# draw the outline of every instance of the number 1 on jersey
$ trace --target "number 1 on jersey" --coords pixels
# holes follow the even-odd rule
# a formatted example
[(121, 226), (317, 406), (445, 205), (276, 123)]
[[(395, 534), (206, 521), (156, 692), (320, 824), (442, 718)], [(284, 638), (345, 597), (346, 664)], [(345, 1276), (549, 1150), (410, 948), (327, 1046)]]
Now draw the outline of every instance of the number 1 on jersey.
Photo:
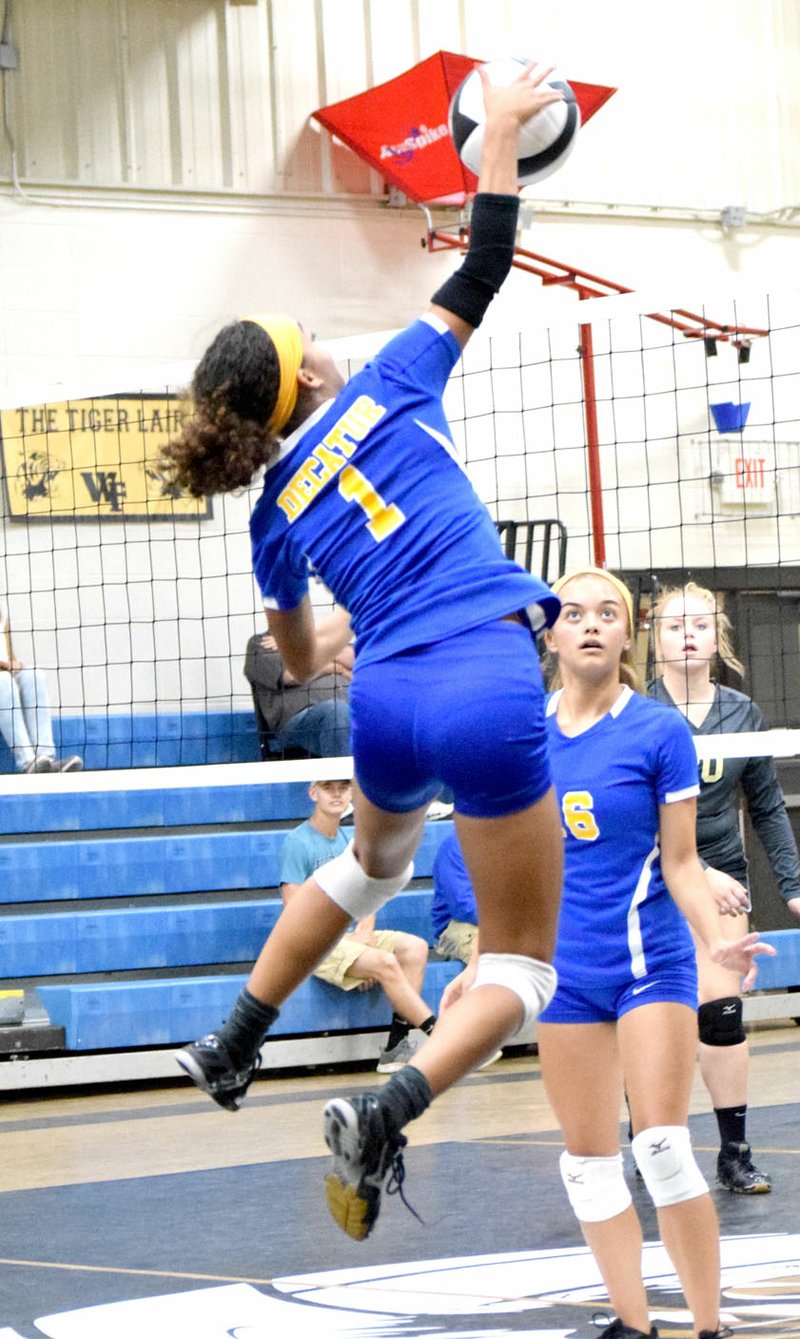
[(353, 465), (349, 464), (342, 469), (339, 478), (338, 489), (342, 497), (349, 502), (354, 501), (361, 507), (368, 519), (366, 528), (376, 541), (380, 542), (385, 539), (401, 526), (405, 519), (405, 514), (394, 504), (387, 504), (366, 477)]

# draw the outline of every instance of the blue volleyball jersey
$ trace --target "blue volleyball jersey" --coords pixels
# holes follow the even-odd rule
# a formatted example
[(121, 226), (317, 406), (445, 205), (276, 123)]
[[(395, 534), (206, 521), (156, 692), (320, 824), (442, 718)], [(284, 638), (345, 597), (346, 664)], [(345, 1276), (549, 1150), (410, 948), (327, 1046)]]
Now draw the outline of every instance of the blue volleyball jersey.
[(548, 744), (565, 835), (565, 872), (555, 960), (560, 980), (587, 989), (638, 980), (642, 991), (656, 972), (670, 963), (695, 958), (688, 924), (667, 890), (662, 874), (658, 841), (660, 805), (698, 795), (697, 756), (689, 729), (678, 713), (626, 688), (609, 713), (580, 735), (568, 738), (558, 727), (556, 713), (559, 693), (552, 694), (547, 705)]
[(527, 608), (534, 628), (554, 619), (560, 605), (547, 586), (504, 555), (495, 526), (461, 466), (443, 411), (442, 395), (461, 348), (443, 321), (430, 314), (394, 337), (360, 373), (288, 438), (266, 473), (263, 493), (251, 516), (253, 567), (267, 608), (295, 609), (307, 591), (310, 567), (321, 577), (340, 605), (349, 611), (357, 639), (359, 664), (370, 663)]
[(431, 915), (434, 937), (438, 937), (452, 919), (477, 925), (477, 908), (473, 889), (456, 833), (454, 828), (440, 844), (435, 858), (432, 872), (434, 893), (431, 909)]

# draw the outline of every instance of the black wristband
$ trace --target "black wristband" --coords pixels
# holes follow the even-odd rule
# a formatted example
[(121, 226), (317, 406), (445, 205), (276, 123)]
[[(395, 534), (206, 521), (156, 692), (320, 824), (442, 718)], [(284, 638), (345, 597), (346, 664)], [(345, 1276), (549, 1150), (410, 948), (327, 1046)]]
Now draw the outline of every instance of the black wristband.
[(479, 193), (474, 199), (471, 218), (469, 247), (462, 265), (433, 295), (432, 301), (475, 327), (479, 326), (493, 297), (507, 276), (513, 260), (519, 204), (519, 197), (489, 193)]

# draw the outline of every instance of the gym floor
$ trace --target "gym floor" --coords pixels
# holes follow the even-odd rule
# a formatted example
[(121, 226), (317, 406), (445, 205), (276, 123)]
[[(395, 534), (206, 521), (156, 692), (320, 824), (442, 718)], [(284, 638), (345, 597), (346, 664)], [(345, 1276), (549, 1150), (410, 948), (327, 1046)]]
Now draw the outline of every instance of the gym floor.
[[(396, 1198), (384, 1198), (380, 1220), (367, 1242), (354, 1243), (332, 1224), (325, 1209), (321, 1182), (328, 1163), (321, 1135), (321, 1106), (331, 1093), (369, 1088), (374, 1080), (369, 1073), (259, 1078), (240, 1113), (224, 1113), (185, 1081), (156, 1088), (13, 1096), (3, 1107), (0, 1182), (3, 1234), (0, 1264), (0, 1339), (125, 1339), (191, 1335), (195, 1339), (346, 1335), (461, 1336), (537, 1335), (538, 1339), (590, 1338), (608, 1317), (605, 1295), (564, 1194), (557, 1168), (561, 1140), (546, 1101), (535, 1056), (510, 1057), (460, 1083), (412, 1126), (405, 1191), (421, 1223)], [(723, 1315), (736, 1331), (779, 1338), (800, 1337), (800, 1028), (790, 1022), (752, 1030), (750, 1132), (758, 1163), (774, 1176), (772, 1194), (745, 1198), (714, 1189), (723, 1238)], [(667, 1258), (658, 1244), (655, 1217), (647, 1195), (631, 1174), (629, 1181), (646, 1236), (645, 1267), (654, 1319), (664, 1339), (684, 1339), (692, 1329)], [(713, 1184), (716, 1142), (707, 1096), (697, 1079), (690, 1122), (699, 1163)]]

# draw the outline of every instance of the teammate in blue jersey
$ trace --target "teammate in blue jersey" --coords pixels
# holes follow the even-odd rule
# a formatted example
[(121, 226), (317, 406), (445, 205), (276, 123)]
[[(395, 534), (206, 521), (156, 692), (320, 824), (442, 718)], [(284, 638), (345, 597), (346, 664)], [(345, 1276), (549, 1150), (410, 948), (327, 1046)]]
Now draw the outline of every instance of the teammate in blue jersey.
[(357, 651), (350, 698), (355, 785), (355, 843), (311, 878), (286, 906), (225, 1026), (179, 1052), (179, 1063), (222, 1106), (237, 1108), (256, 1069), (261, 1043), (280, 1006), (354, 919), (366, 917), (409, 881), (429, 802), (445, 784), (454, 794), (457, 828), (479, 907), (482, 948), (475, 984), (417, 1053), (380, 1091), (328, 1103), (324, 1132), (335, 1159), (326, 1187), (333, 1217), (354, 1238), (366, 1236), (377, 1218), (384, 1177), (402, 1178), (403, 1127), (439, 1093), (485, 1060), (547, 1004), (556, 983), (551, 961), (556, 929), (563, 846), (547, 760), (541, 679), (532, 633), (556, 616), (558, 603), (546, 586), (505, 557), (493, 524), (463, 471), (444, 416), (442, 397), (450, 372), (512, 265), (518, 212), (517, 141), (519, 126), (561, 94), (544, 84), (550, 71), (529, 65), (512, 85), (499, 89), (483, 78), (486, 119), (479, 187), (472, 209), (469, 248), (462, 267), (437, 290), (427, 311), (345, 386), (333, 361), (292, 317), (248, 317), (224, 328), (201, 360), (192, 383), (196, 414), (166, 451), (172, 477), (195, 496), (240, 488), (266, 465), (264, 492), (252, 516), (253, 561), (279, 651), (292, 676), (303, 682), (330, 660), (350, 634), (330, 622), (315, 628), (308, 593), (310, 563), (352, 619)]
[[(707, 1339), (719, 1333), (720, 1268), (717, 1218), (705, 1181), (693, 1157), (688, 1126), (688, 1108), (697, 1042), (697, 971), (687, 919), (714, 959), (740, 974), (748, 988), (756, 974), (755, 954), (770, 951), (751, 933), (731, 943), (720, 933), (721, 913), (710, 898), (695, 844), (697, 760), (690, 732), (679, 715), (634, 691), (635, 675), (629, 662), (633, 631), (632, 599), (626, 587), (610, 574), (594, 569), (563, 576), (555, 585), (563, 601), (559, 620), (545, 636), (563, 685), (548, 701), (548, 736), (565, 837), (565, 875), (555, 960), (560, 982), (536, 1029), (543, 1079), (567, 1146), (559, 1163), (567, 1194), (603, 1277), (616, 1317), (605, 1333), (609, 1339), (654, 1339), (641, 1272), (642, 1231), (623, 1173), (619, 1135), (623, 1084), (630, 1104), (635, 1159), (657, 1210), (660, 1233), (678, 1274), (698, 1335)], [(746, 894), (730, 879), (720, 895), (722, 909), (735, 915)]]
[[(767, 728), (758, 706), (745, 694), (715, 681), (713, 674), (719, 661), (743, 675), (743, 667), (733, 653), (730, 622), (712, 592), (690, 581), (683, 588), (662, 590), (652, 610), (658, 675), (648, 689), (653, 697), (683, 713), (694, 736), (757, 731)], [(719, 876), (732, 876), (747, 885), (748, 871), (739, 822), (739, 793), (744, 793), (752, 825), (765, 850), (787, 907), (800, 919), (800, 859), (773, 761), (770, 757), (705, 759), (701, 766), (697, 824), (698, 853), (707, 867), (706, 875), (712, 888)], [(754, 1164), (747, 1134), (749, 1051), (743, 1023), (743, 1010), (737, 975), (710, 960), (703, 944), (698, 942), (700, 1070), (714, 1106), (720, 1142), (717, 1164), (717, 1182), (735, 1194), (763, 1194), (771, 1191), (770, 1176)], [(747, 924), (745, 910), (735, 922), (728, 922), (729, 937), (738, 937)]]

